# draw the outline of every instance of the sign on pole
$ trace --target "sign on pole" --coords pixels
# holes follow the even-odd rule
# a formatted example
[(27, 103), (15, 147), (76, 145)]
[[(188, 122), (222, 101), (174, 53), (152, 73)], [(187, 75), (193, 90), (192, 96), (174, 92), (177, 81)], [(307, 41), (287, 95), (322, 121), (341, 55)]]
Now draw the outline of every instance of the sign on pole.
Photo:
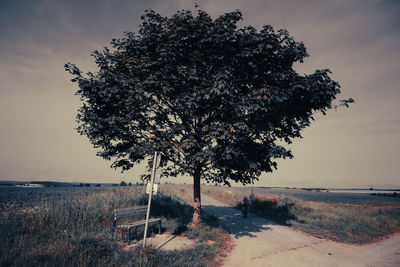
[[(159, 184), (155, 183), (153, 185), (152, 191), (153, 195), (156, 195), (158, 190), (158, 185)], [(150, 194), (151, 192), (151, 183), (148, 183), (146, 187), (146, 194)]]
[(153, 161), (153, 167), (152, 169), (150, 182), (147, 186), (146, 190), (146, 194), (148, 190), (149, 197), (146, 218), (145, 229), (144, 233), (143, 246), (144, 248), (146, 245), (146, 239), (148, 227), (149, 217), (150, 217), (151, 199), (154, 191), (156, 194), (158, 188), (157, 184), (154, 184), (157, 169), (160, 165), (161, 159), (161, 155), (156, 152), (158, 151), (155, 151)]

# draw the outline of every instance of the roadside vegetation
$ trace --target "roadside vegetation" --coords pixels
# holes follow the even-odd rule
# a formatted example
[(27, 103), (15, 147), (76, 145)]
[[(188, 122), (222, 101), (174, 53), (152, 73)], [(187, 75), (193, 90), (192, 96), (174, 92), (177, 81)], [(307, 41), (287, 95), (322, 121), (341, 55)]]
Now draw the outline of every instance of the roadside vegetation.
[[(183, 235), (196, 240), (196, 247), (172, 251), (165, 251), (152, 247), (143, 248), (139, 247), (129, 250), (123, 249), (127, 234), (123, 232), (113, 232), (111, 228), (113, 209), (147, 204), (147, 198), (141, 185), (132, 187), (86, 188), (9, 188), (0, 188), (0, 266), (216, 266), (218, 256), (221, 252), (228, 235), (211, 218), (204, 218), (203, 222), (194, 230), (190, 225), (193, 208), (184, 202), (185, 196), (176, 196), (183, 191), (173, 187), (161, 189), (163, 191), (153, 198), (152, 207), (152, 216), (162, 216), (162, 223), (163, 231), (178, 235)], [(142, 239), (144, 230), (139, 227), (134, 238)]]
[(241, 203), (243, 196), (247, 195), (251, 201), (250, 211), (280, 224), (290, 226), (295, 229), (308, 233), (315, 236), (341, 242), (357, 244), (364, 244), (396, 232), (400, 232), (400, 202), (393, 202), (373, 199), (366, 201), (365, 205), (359, 203), (355, 204), (350, 202), (342, 203), (323, 201), (305, 201), (288, 194), (278, 194), (261, 190), (253, 190), (249, 188), (230, 188), (215, 186), (203, 186), (203, 192), (219, 200), (231, 205), (241, 208)]

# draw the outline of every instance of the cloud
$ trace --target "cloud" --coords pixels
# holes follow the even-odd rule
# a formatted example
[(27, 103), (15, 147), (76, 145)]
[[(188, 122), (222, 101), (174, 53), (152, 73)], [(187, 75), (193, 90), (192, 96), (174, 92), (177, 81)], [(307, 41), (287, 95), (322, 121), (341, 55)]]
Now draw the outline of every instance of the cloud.
[[(400, 72), (400, 53), (397, 45), (400, 40), (400, 2), (393, 0), (324, 1), (310, 0), (301, 1), (289, 0), (274, 1), (252, 0), (243, 1), (238, 0), (198, 1), (199, 8), (207, 11), (214, 17), (238, 9), (242, 10), (244, 19), (241, 25), (252, 25), (258, 28), (265, 24), (271, 24), (276, 29), (287, 28), (297, 41), (303, 41), (311, 54), (304, 64), (295, 65), (299, 73), (309, 73), (318, 68), (331, 68), (333, 76), (342, 86), (343, 98), (353, 97), (357, 102), (349, 108), (330, 112), (327, 117), (319, 116), (310, 129), (305, 130), (305, 139), (298, 141), (305, 146), (297, 146), (294, 152), (296, 158), (281, 165), (287, 170), (272, 175), (298, 180), (290, 175), (305, 178), (311, 176), (315, 179), (326, 174), (326, 181), (341, 176), (361, 177), (358, 168), (365, 167), (364, 175), (370, 180), (378, 179), (376, 170), (382, 171), (381, 176), (391, 177), (400, 170), (391, 159), (399, 157), (400, 146), (395, 141), (399, 134), (400, 84), (397, 77)], [(128, 1), (124, 0), (108, 1), (40, 1), (4, 0), (0, 10), (0, 121), (1, 175), (11, 178), (33, 175), (52, 175), (59, 178), (76, 177), (89, 177), (95, 181), (100, 177), (120, 177), (119, 172), (109, 169), (109, 163), (98, 158), (88, 141), (73, 130), (76, 110), (81, 104), (73, 95), (76, 88), (62, 67), (68, 61), (78, 64), (84, 71), (96, 71), (90, 55), (92, 51), (108, 45), (112, 38), (122, 37), (124, 31), (137, 31), (141, 16), (145, 9), (151, 8), (165, 16), (169, 16), (178, 10), (185, 9), (195, 10), (193, 2), (180, 0), (172, 1)], [(355, 147), (360, 150), (342, 154), (348, 147)], [(367, 153), (369, 165), (362, 161)], [(334, 165), (340, 166), (344, 169), (339, 173)], [(363, 150), (364, 147), (371, 147), (370, 143), (374, 144), (373, 149)], [(347, 166), (348, 161), (356, 167)], [(346, 178), (337, 178), (344, 183)], [(31, 166), (30, 170), (20, 166)], [(135, 172), (144, 172), (139, 168)]]

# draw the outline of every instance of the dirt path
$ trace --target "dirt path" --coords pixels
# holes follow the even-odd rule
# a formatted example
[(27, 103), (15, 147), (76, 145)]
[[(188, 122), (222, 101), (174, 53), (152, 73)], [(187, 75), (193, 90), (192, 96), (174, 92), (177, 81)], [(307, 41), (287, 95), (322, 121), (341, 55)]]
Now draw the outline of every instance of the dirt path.
[(216, 216), (227, 230), (232, 236), (235, 243), (235, 247), (227, 257), (224, 266), (238, 266), (242, 267), (263, 266), (366, 266), (400, 266), (400, 234), (396, 234), (389, 238), (369, 245), (358, 246), (345, 244), (313, 237), (285, 226), (278, 225), (270, 221), (250, 213), (247, 219), (242, 217), (239, 210), (218, 201), (206, 195), (202, 195), (202, 200), (203, 210), (207, 213)]

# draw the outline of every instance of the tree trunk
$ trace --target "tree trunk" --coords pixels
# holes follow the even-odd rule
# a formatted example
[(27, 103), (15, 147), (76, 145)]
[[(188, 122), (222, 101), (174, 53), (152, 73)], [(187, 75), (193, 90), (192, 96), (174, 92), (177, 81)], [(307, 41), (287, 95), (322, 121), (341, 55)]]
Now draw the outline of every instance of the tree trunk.
[(192, 221), (194, 228), (200, 222), (201, 210), (201, 196), (200, 185), (201, 175), (199, 171), (196, 171), (193, 176), (194, 179), (193, 184), (194, 185), (193, 190), (194, 202), (193, 206), (194, 208), (194, 212)]

